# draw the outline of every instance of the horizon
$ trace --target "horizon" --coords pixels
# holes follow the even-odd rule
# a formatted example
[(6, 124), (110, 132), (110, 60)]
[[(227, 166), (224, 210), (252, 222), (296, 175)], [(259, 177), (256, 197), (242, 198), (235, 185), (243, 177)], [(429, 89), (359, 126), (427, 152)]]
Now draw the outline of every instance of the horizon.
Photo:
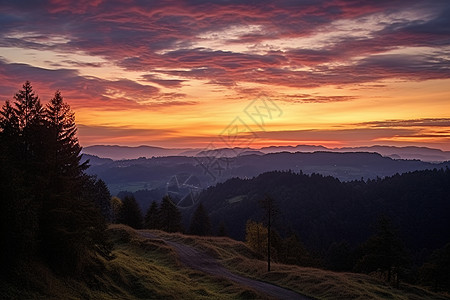
[(103, 1), (68, 3), (61, 1), (28, 2), (1, 2), (2, 31), (0, 35), (0, 103), (11, 99), (27, 79), (45, 104), (58, 89), (75, 113), (80, 144), (86, 147), (96, 145), (118, 145), (134, 147), (144, 145), (166, 148), (216, 149), (226, 147), (259, 148), (273, 146), (321, 145), (328, 148), (367, 147), (378, 145), (401, 147), (423, 147), (450, 151), (450, 58), (449, 21), (450, 3), (446, 1), (373, 2), (340, 0), (331, 2), (323, 0), (314, 3), (262, 2), (255, 5), (244, 2), (201, 1), (141, 3), (119, 1), (111, 4)]
[[(289, 147), (293, 148), (300, 147), (323, 147), (329, 150), (337, 150), (352, 149), (363, 148), (384, 147), (388, 147), (401, 149), (408, 148), (417, 148), (435, 150), (439, 150), (445, 152), (450, 152), (449, 150), (437, 148), (422, 146), (411, 145), (403, 146), (395, 146), (389, 145), (375, 144), (368, 146), (358, 146), (346, 147), (348, 146), (340, 147), (327, 147), (323, 145), (305, 144), (299, 144), (295, 145), (276, 145), (257, 147), (259, 146), (253, 147), (252, 146), (246, 147), (233, 147), (237, 149), (241, 149), (260, 150), (265, 148), (278, 147), (280, 148), (285, 147)], [(134, 145), (136, 146), (113, 144), (94, 144), (86, 146), (82, 145), (81, 144), (82, 148), (101, 146), (110, 147), (117, 147), (138, 148), (143, 147), (158, 148), (172, 150), (205, 150), (232, 149), (232, 147), (219, 147), (211, 149), (206, 149), (202, 147), (167, 147), (152, 145)]]

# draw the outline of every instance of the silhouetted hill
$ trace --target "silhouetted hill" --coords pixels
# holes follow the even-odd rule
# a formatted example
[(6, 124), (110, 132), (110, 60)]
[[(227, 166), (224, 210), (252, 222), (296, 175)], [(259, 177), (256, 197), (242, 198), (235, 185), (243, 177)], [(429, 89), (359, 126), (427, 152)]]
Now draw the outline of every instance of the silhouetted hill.
[(181, 153), (191, 150), (192, 149), (170, 149), (158, 147), (148, 146), (142, 146), (134, 147), (111, 145), (97, 145), (93, 146), (83, 147), (83, 153), (93, 155), (100, 157), (109, 158), (114, 160), (135, 159), (141, 157), (145, 157), (150, 158), (154, 156), (167, 156), (178, 155)]
[(322, 146), (308, 145), (286, 146), (276, 146), (264, 147), (260, 149), (248, 148), (233, 148), (197, 149), (173, 149), (149, 146), (129, 147), (125, 146), (98, 145), (83, 148), (83, 153), (116, 160), (131, 159), (136, 159), (142, 157), (150, 158), (154, 156), (156, 157), (167, 156), (201, 156), (234, 157), (246, 152), (256, 151), (265, 154), (283, 152), (315, 152), (319, 151), (334, 152), (363, 152), (378, 153), (384, 156), (399, 159), (421, 160), (428, 162), (441, 162), (450, 160), (450, 151), (445, 151), (424, 147), (416, 147), (412, 146), (406, 147), (380, 146), (360, 147), (328, 148)]
[(275, 227), (282, 233), (292, 230), (298, 233), (301, 239), (309, 248), (324, 251), (333, 242), (347, 241), (355, 245), (365, 240), (372, 232), (372, 226), (380, 215), (389, 216), (397, 227), (408, 248), (417, 251), (421, 249), (436, 249), (450, 241), (450, 169), (412, 172), (376, 180), (344, 182), (330, 176), (298, 174), (290, 172), (268, 172), (251, 179), (243, 179), (233, 178), (201, 192), (199, 199), (209, 214), (214, 226), (223, 221), (231, 237), (238, 239), (244, 239), (245, 222), (250, 219), (258, 221), (262, 220), (262, 211), (257, 202), (268, 194), (276, 199), (279, 212)]
[(89, 160), (89, 164), (90, 166), (103, 165), (114, 162), (113, 161), (113, 160), (109, 158), (102, 158), (95, 155), (83, 154), (82, 157), (81, 161), (84, 162), (88, 160)]
[(376, 146), (365, 147), (347, 148), (334, 149), (333, 151), (340, 152), (358, 151), (361, 152), (375, 152), (385, 156), (393, 158), (410, 159), (418, 159), (423, 161), (432, 162), (439, 162), (446, 161), (450, 160), (450, 151), (443, 151), (439, 149), (435, 149), (424, 147), (417, 147), (413, 146), (403, 147), (381, 146), (376, 145)]
[[(187, 157), (181, 156), (145, 158), (131, 160), (113, 161), (109, 160), (102, 164), (93, 164), (87, 171), (91, 174), (96, 174), (108, 184), (112, 194), (116, 194), (120, 191), (128, 190), (133, 192), (144, 189), (166, 188), (169, 181), (175, 178), (181, 188), (184, 184), (184, 178), (191, 176), (197, 178), (199, 188), (205, 188), (211, 185), (233, 177), (250, 178), (268, 171), (283, 170), (302, 171), (307, 174), (316, 173), (333, 176), (343, 181), (365, 178), (370, 179), (411, 171), (437, 168), (450, 166), (449, 162), (437, 164), (429, 163), (416, 160), (396, 160), (373, 153), (337, 153), (329, 152), (299, 153), (282, 152), (263, 155), (245, 155), (225, 160), (212, 157)], [(185, 196), (180, 195), (181, 199)]]

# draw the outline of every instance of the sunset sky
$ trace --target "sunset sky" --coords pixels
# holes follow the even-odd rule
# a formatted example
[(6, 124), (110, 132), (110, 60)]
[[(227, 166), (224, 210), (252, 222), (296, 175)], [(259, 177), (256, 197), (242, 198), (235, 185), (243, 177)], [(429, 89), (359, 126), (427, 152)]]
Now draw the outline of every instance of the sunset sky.
[(110, 1), (94, 0), (12, 1), (0, 0), (0, 103), (12, 98), (26, 80), (30, 81), (43, 102), (47, 102), (58, 89), (75, 112), (79, 138), (83, 146), (101, 144), (162, 146), (171, 148), (223, 146), (252, 146), (311, 144), (338, 147), (369, 145), (424, 146), (450, 150), (450, 1), (371, 1), (365, 0), (305, 1)]

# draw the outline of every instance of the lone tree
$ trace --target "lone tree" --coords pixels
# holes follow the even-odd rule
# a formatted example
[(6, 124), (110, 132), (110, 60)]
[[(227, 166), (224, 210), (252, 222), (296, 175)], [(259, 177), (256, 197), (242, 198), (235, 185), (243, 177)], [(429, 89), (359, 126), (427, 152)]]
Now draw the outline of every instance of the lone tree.
[(202, 203), (200, 203), (194, 213), (191, 222), (190, 226), (189, 231), (192, 235), (206, 236), (211, 234), (211, 223), (208, 215)]
[(262, 207), (264, 215), (263, 214), (264, 223), (266, 224), (268, 233), (267, 236), (267, 268), (268, 272), (270, 272), (271, 250), (271, 232), (273, 224), (275, 219), (278, 214), (278, 210), (276, 204), (275, 199), (268, 195), (266, 195), (264, 199), (263, 199), (259, 202), (261, 207)]

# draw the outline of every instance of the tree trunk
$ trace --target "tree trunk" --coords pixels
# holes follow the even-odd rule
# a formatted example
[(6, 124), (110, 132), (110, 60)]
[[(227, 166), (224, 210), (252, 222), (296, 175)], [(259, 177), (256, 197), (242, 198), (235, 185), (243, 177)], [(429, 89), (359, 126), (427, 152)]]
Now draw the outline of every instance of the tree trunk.
[(269, 207), (268, 220), (268, 233), (267, 231), (268, 237), (268, 250), (267, 248), (268, 253), (267, 262), (268, 272), (270, 272), (270, 267), (271, 249), (271, 207)]

